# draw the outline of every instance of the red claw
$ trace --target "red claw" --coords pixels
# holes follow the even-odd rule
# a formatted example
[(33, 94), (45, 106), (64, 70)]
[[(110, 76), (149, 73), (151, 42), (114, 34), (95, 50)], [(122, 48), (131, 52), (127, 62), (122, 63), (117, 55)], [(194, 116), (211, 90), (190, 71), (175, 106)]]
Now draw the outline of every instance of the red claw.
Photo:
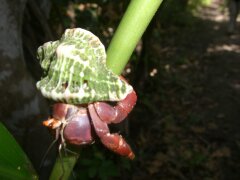
[(129, 145), (127, 143), (119, 134), (110, 134), (110, 132), (107, 123), (102, 121), (99, 117), (93, 105), (91, 103), (88, 107), (90, 115), (91, 115), (92, 121), (94, 128), (102, 143), (109, 149), (123, 156), (125, 156), (131, 159), (133, 159), (135, 156)]
[(130, 159), (134, 159), (135, 156), (130, 147), (127, 143), (122, 137), (121, 135), (117, 134), (111, 134), (109, 133), (105, 135), (101, 138), (102, 143), (109, 149), (115, 152), (116, 153), (120, 154), (120, 155), (128, 157)]
[(102, 102), (98, 102), (94, 103), (95, 108), (101, 120), (106, 122), (109, 123), (118, 123), (124, 120), (127, 116), (132, 110), (136, 103), (137, 97), (137, 96), (134, 90), (131, 93), (126, 96), (126, 98), (121, 101), (118, 102), (116, 106), (112, 106), (106, 103)]
[(93, 141), (91, 133), (91, 126), (89, 118), (87, 113), (87, 109), (86, 108), (78, 107), (78, 109), (77, 113), (69, 115), (68, 123), (65, 127), (63, 133), (64, 138), (68, 143), (76, 145), (90, 144)]

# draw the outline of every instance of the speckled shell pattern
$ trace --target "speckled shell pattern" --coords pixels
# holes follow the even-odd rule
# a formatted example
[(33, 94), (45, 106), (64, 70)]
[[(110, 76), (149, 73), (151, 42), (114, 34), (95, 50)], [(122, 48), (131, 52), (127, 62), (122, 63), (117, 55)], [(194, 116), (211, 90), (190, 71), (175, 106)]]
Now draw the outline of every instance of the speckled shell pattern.
[(132, 87), (106, 67), (106, 55), (105, 48), (97, 36), (86, 30), (79, 28), (67, 29), (60, 40), (48, 42), (39, 47), (37, 53), (42, 68), (44, 72), (41, 80), (37, 82), (37, 87), (45, 97), (58, 102), (62, 102), (70, 104), (83, 104), (100, 101), (119, 101), (123, 99), (132, 91)]

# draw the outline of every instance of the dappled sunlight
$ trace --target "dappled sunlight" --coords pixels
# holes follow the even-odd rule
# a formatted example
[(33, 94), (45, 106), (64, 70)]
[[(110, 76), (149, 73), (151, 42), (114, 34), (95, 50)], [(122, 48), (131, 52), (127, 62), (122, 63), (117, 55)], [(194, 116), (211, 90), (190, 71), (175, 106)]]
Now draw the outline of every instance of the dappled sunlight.
[(240, 45), (232, 44), (223, 44), (221, 45), (216, 45), (212, 47), (208, 47), (207, 50), (207, 52), (212, 53), (221, 52), (223, 51), (236, 53), (240, 53)]
[(228, 12), (226, 8), (222, 8), (225, 6), (226, 2), (225, 0), (211, 0), (212, 3), (208, 6), (201, 7), (196, 15), (196, 16), (201, 18), (205, 20), (209, 20), (217, 22), (222, 22), (227, 21), (228, 17)]
[(240, 81), (235, 81), (231, 83), (231, 87), (233, 88), (239, 92), (240, 92)]
[(153, 77), (157, 74), (158, 70), (155, 68), (153, 69), (152, 69), (149, 75), (152, 77)]

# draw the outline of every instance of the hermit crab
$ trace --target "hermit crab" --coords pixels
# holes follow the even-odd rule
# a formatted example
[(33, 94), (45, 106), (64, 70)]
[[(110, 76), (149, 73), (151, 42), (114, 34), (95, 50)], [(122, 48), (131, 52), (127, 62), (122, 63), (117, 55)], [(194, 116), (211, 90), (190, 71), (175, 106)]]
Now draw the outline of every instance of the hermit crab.
[(134, 154), (130, 147), (120, 134), (117, 133), (111, 134), (107, 124), (114, 123), (118, 123), (124, 120), (135, 105), (137, 98), (136, 94), (132, 87), (128, 84), (124, 78), (114, 74), (106, 65), (106, 55), (105, 48), (97, 36), (86, 30), (79, 28), (67, 29), (60, 40), (45, 43), (38, 48), (38, 58), (44, 73), (42, 79), (37, 82), (37, 88), (41, 91), (42, 95), (56, 102), (53, 106), (53, 110), (52, 117), (42, 123), (55, 132), (56, 136), (61, 142), (59, 148), (68, 144), (80, 145), (87, 144), (91, 144), (94, 140), (92, 134), (95, 133), (100, 139), (104, 146), (118, 154), (133, 159)]

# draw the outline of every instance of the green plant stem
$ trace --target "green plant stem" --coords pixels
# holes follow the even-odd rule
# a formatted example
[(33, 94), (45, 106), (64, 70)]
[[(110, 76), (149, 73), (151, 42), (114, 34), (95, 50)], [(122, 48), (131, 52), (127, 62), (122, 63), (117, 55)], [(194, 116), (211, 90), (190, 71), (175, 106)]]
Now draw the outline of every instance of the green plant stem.
[(79, 157), (79, 154), (75, 153), (77, 154), (72, 154), (67, 156), (61, 157), (63, 158), (58, 157), (54, 165), (51, 175), (49, 179), (52, 180), (57, 180), (59, 179), (64, 180), (68, 180), (75, 165)]
[[(107, 54), (107, 65), (113, 72), (120, 75), (122, 71), (127, 63), (137, 44), (142, 35), (146, 29), (152, 18), (163, 0), (132, 0), (129, 5), (127, 10), (113, 38), (108, 49)], [(68, 179), (76, 162), (78, 158), (78, 155), (73, 155), (62, 158), (62, 161), (59, 157), (56, 162), (49, 180), (53, 180), (62, 178), (63, 180)], [(64, 175), (62, 172), (62, 166), (64, 166)]]
[(126, 65), (137, 44), (157, 10), (161, 4), (163, 0), (131, 0), (126, 12), (124, 15), (122, 20), (114, 35), (114, 36), (108, 48), (107, 55), (107, 65), (113, 72), (120, 75), (122, 71)]

